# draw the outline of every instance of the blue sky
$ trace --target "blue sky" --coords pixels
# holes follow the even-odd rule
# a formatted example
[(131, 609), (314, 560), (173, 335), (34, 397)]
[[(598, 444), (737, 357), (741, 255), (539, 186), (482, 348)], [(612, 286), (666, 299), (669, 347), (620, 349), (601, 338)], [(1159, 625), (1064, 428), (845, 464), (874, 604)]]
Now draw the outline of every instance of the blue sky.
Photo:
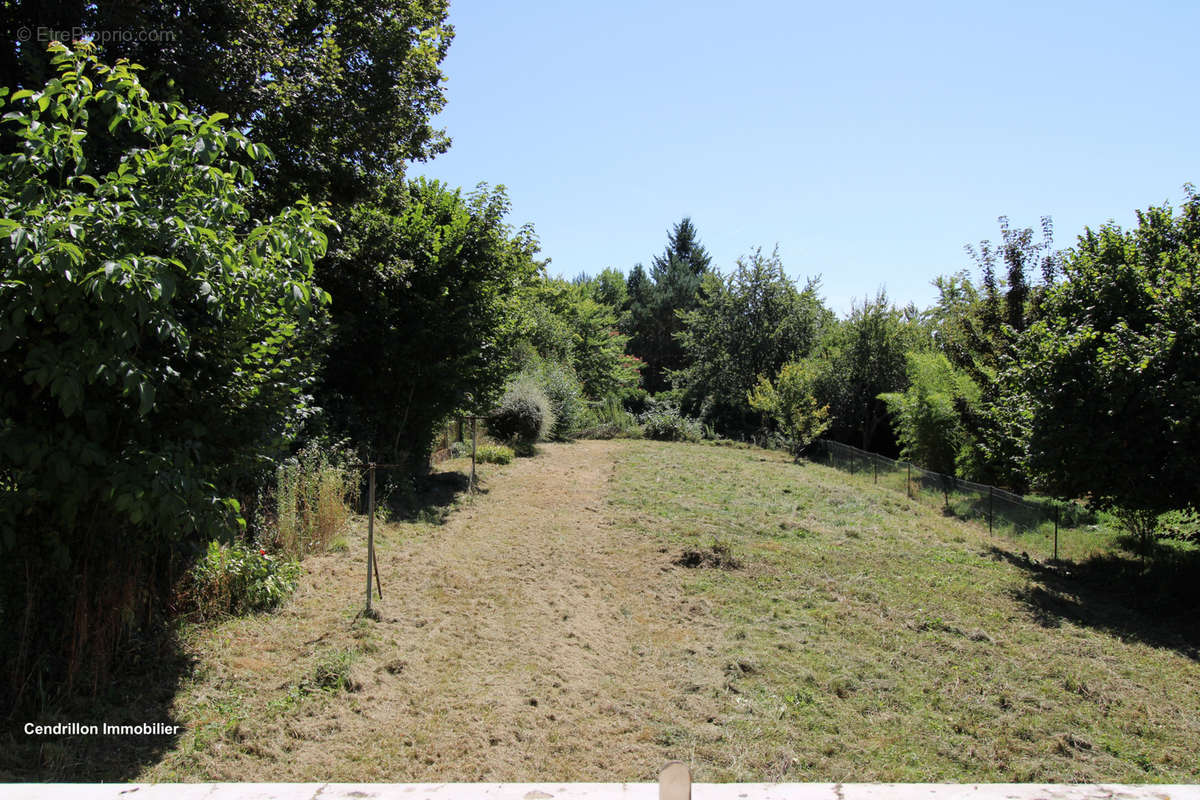
[(1136, 209), (1182, 198), (1184, 182), (1200, 182), (1200, 106), (1195, 59), (1200, 3), (755, 3), (736, 8), (730, 3), (647, 4), (615, 0), (590, 4), (453, 0), (450, 15), (457, 36), (444, 63), (448, 107), (436, 120), (454, 139), (450, 151), (409, 171), (468, 188), (483, 180), (508, 187), (514, 224), (533, 223), (553, 273), (569, 276), (613, 266), (624, 271), (662, 251), (670, 225), (690, 215), (719, 269), (728, 273), (738, 256), (777, 244), (786, 269), (797, 280), (820, 273), (826, 302), (839, 313), (883, 285), (898, 304), (933, 302), (932, 277), (971, 266), (962, 246), (999, 237), (997, 215), (1036, 229), (1043, 214), (1054, 217), (1056, 245), (1069, 246), (1083, 229), (1112, 219), (1127, 227)]

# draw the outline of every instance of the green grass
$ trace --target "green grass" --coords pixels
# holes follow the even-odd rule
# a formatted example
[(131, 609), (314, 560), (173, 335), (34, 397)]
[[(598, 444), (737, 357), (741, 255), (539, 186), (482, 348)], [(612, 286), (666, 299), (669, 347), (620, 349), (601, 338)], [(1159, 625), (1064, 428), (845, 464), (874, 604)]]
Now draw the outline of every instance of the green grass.
[[(1200, 679), (1195, 622), (1128, 608), (1128, 598), (1051, 571), (1020, 556), (1024, 543), (988, 533), (986, 523), (964, 522), (859, 475), (854, 476), (814, 464), (793, 464), (781, 453), (631, 441), (613, 477), (612, 503), (627, 514), (626, 524), (683, 549), (726, 543), (745, 564), (741, 569), (698, 568), (688, 578), (687, 591), (707, 602), (726, 629), (726, 682), (706, 689), (720, 702), (720, 738), (687, 735), (687, 726), (667, 727), (659, 735), (697, 766), (702, 780), (1029, 781), (1195, 782), (1200, 779)], [(1108, 540), (1093, 536), (1079, 552), (1105, 547)]]

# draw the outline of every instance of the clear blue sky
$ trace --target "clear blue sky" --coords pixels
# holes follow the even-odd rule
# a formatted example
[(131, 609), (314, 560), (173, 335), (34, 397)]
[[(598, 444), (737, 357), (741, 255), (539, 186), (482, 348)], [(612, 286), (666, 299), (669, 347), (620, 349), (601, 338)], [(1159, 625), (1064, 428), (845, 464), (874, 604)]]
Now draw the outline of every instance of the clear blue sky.
[(1135, 209), (1182, 198), (1184, 182), (1200, 182), (1200, 96), (1196, 55), (1200, 2), (1101, 3), (756, 3), (737, 8), (728, 3), (643, 3), (624, 0), (584, 3), (452, 0), (450, 17), (457, 35), (444, 63), (448, 107), (436, 120), (454, 139), (449, 153), (409, 170), (458, 185), (505, 184), (512, 200), (511, 222), (534, 224), (553, 275), (628, 268), (662, 251), (670, 225), (688, 215), (723, 273), (755, 246), (778, 247), (788, 273), (799, 280), (820, 272), (827, 301), (839, 314), (882, 285), (897, 303), (933, 301), (932, 277), (970, 266), (963, 244), (999, 238), (997, 215), (1036, 229), (1042, 214), (1054, 217), (1057, 246), (1071, 245), (1086, 225), (1132, 224)]

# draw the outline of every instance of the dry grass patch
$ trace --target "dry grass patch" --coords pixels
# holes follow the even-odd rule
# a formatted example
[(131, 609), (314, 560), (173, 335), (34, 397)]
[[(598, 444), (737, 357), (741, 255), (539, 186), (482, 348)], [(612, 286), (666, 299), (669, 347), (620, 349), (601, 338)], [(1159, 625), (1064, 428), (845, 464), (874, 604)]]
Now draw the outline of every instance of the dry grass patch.
[[(189, 729), (177, 747), (140, 777), (157, 780), (376, 780), (385, 781), (650, 780), (675, 741), (665, 732), (676, 718), (712, 718), (715, 688), (723, 681), (722, 667), (713, 660), (720, 634), (708, 615), (684, 597), (681, 572), (658, 542), (615, 524), (605, 500), (618, 443), (589, 442), (542, 447), (540, 456), (485, 470), (484, 492), (449, 507), (451, 513), (414, 515), (411, 521), (376, 526), (384, 597), (380, 622), (356, 616), (365, 586), (361, 521), (347, 535), (347, 550), (305, 561), (307, 573), (292, 601), (275, 615), (241, 619), (193, 631), (189, 643), (202, 666), (177, 699), (178, 713)], [(318, 672), (332, 660), (346, 680), (318, 680)], [(250, 672), (237, 669), (251, 655), (267, 662)], [(445, 461), (441, 468), (455, 470), (463, 465)]]

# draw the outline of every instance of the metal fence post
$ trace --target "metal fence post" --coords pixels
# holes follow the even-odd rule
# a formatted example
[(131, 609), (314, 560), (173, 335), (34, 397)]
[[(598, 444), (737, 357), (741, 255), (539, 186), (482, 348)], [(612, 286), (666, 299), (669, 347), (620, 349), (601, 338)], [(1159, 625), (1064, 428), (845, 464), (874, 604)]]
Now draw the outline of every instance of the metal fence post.
[(911, 463), (906, 462), (907, 468), (907, 472), (906, 489), (908, 497), (912, 500), (911, 471)]
[(374, 564), (373, 537), (375, 506), (375, 462), (370, 462), (369, 467), (369, 486), (368, 499), (369, 509), (368, 528), (366, 594), (366, 614), (370, 615), (372, 611), (373, 568)]
[(1057, 503), (1055, 505), (1054, 530), (1053, 560), (1057, 562), (1058, 558), (1058, 541), (1059, 519), (1059, 507)]
[(989, 486), (989, 504), (988, 511), (989, 533), (992, 533), (993, 529), (993, 524), (994, 492), (994, 487)]
[(469, 481), (469, 491), (473, 493), (476, 480), (476, 453), (477, 431), (477, 417), (473, 416), (471, 418), (472, 447), (471, 456), (471, 473)]
[(873, 473), (873, 481), (876, 485), (878, 482), (878, 463), (876, 459), (872, 459)]

